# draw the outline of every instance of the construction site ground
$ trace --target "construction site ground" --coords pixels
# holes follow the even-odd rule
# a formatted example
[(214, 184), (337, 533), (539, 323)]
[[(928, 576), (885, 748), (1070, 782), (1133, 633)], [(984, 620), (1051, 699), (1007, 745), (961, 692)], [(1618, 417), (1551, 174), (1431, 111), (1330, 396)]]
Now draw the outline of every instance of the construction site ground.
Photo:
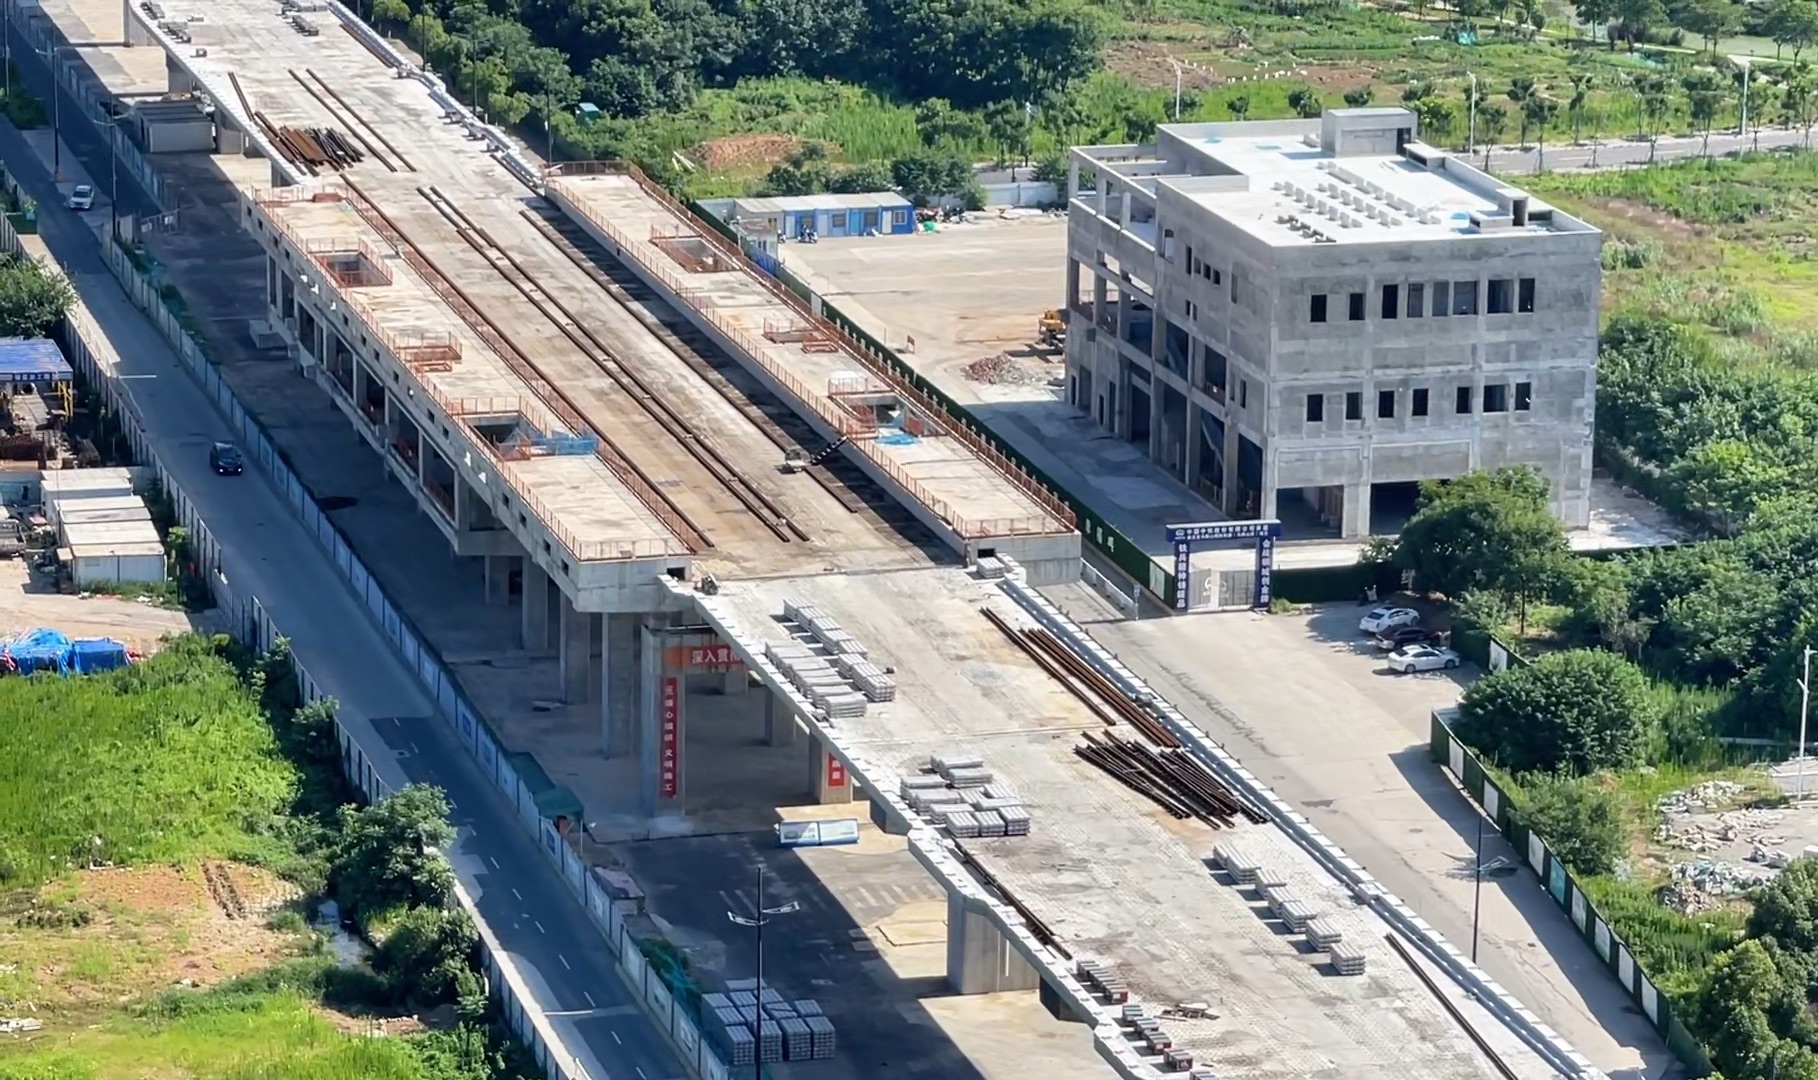
[(95, 594), (65, 594), (54, 591), (41, 574), (35, 574), (27, 562), (19, 558), (0, 559), (0, 637), (38, 628), (56, 629), (71, 637), (107, 637), (119, 640), (142, 652), (154, 651), (163, 637), (194, 631), (209, 632), (217, 626), (213, 612), (186, 613), (135, 600)]
[[(612, 846), (610, 858), (629, 869), (647, 893), (650, 912), (668, 940), (685, 954), (694, 977), (708, 991), (756, 974), (756, 935), (727, 932), (728, 912), (750, 917), (757, 905), (756, 868), (764, 867), (764, 908), (800, 905), (765, 927), (764, 981), (789, 999), (812, 998), (820, 1003), (838, 1031), (838, 1057), (829, 1061), (768, 1067), (776, 1080), (867, 1080), (897, 1074), (938, 1076), (946, 1080), (1042, 1080), (1104, 1074), (1087, 1026), (1056, 1020), (1031, 992), (954, 996), (946, 984), (946, 897), (907, 850), (905, 838), (889, 835), (865, 823), (856, 846), (781, 850), (771, 830)], [(867, 817), (862, 803), (781, 811), (789, 818)]]
[[(1132, 997), (1160, 1006), (1207, 1001), (1218, 1019), (1169, 1022), (1170, 1033), (1203, 1067), (1258, 1078), (1312, 1078), (1340, 1069), (1357, 1077), (1491, 1077), (1494, 1069), (1384, 939), (1388, 929), (1284, 834), (1269, 825), (1216, 830), (1196, 822), (1182, 823), (1074, 754), (1086, 731), (1104, 732), (1105, 721), (1035, 663), (980, 613), (987, 606), (1019, 626), (1028, 621), (996, 585), (942, 569), (904, 573), (731, 583), (721, 593), (747, 633), (782, 643), (792, 636), (782, 617), (786, 600), (812, 604), (828, 614), (896, 672), (897, 700), (870, 706), (864, 718), (836, 721), (842, 743), (873, 780), (891, 787), (941, 753), (974, 754), (1025, 802), (1033, 818), (1030, 836), (962, 841), (973, 858), (1042, 922), (1073, 955), (1098, 957), (1131, 986)], [(1366, 976), (1340, 977), (1263, 917), (1265, 908), (1207, 867), (1215, 843), (1239, 836), (1247, 849), (1336, 922), (1369, 958)], [(1447, 979), (1441, 985), (1520, 1075), (1547, 1075), (1546, 1067)]]
[[(1102, 601), (1082, 586), (1068, 586), (1049, 594), (1089, 624), (1094, 636), (1307, 817), (1456, 946), (1470, 951), (1478, 814), (1429, 753), (1431, 710), (1455, 703), (1475, 669), (1402, 676), (1391, 674), (1357, 629), (1362, 610), (1354, 604), (1329, 605), (1299, 615), (1206, 614), (1130, 622), (1104, 619)], [(1486, 971), (1610, 1076), (1639, 1079), (1670, 1075), (1672, 1060), (1660, 1038), (1531, 873), (1517, 868), (1522, 860), (1492, 829), (1484, 833), (1484, 876), (1478, 961)]]
[[(826, 239), (812, 245), (786, 244), (782, 249), (785, 266), (817, 293), (886, 344), (918, 372), (972, 412), (980, 422), (1046, 472), (1056, 484), (1091, 507), (1172, 571), (1171, 550), (1164, 539), (1167, 524), (1223, 519), (1212, 505), (1148, 459), (1145, 449), (1106, 431), (1064, 400), (1065, 365), (1061, 353), (1040, 348), (1037, 325), (1043, 313), (1065, 303), (1066, 218), (1020, 210), (1003, 219), (984, 212), (972, 223), (944, 225), (934, 234)], [(967, 366), (1006, 353), (1018, 374), (1010, 381), (983, 384), (967, 374)], [(914, 352), (904, 350), (908, 337), (915, 338)]]

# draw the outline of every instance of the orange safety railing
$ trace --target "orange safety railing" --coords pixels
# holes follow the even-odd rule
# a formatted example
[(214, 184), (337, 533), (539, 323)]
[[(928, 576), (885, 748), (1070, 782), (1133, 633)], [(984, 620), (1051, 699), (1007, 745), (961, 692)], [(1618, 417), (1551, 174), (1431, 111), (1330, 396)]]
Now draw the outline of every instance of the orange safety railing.
[[(387, 286), (393, 283), (392, 275), (382, 253), (365, 239), (318, 238), (308, 240), (303, 249), (336, 283), (344, 288)], [(334, 265), (330, 258), (336, 255), (354, 257), (358, 261), (353, 269)]]
[[(884, 381), (904, 402), (932, 415), (945, 415), (947, 411), (837, 326), (812, 312), (803, 300), (750, 261), (736, 245), (709, 226), (695, 232), (701, 240), (718, 248), (773, 298), (844, 346), (844, 351)], [(621, 250), (670, 285), (671, 277), (642, 254), (641, 245), (630, 243), (619, 230), (607, 224), (586, 202), (560, 182), (562, 177), (607, 174), (628, 176), (649, 197), (680, 223), (696, 223), (695, 215), (631, 164), (615, 162), (565, 163), (546, 170), (546, 189), (564, 196), (567, 203), (614, 240)], [(1023, 468), (1008, 459), (963, 422), (951, 424), (951, 431), (969, 450), (1009, 480), (1069, 532), (1077, 526), (1077, 517), (1052, 491)], [(713, 312), (688, 301), (718, 324)], [(772, 365), (761, 353), (755, 353), (769, 370)]]
[(856, 395), (873, 396), (892, 392), (879, 381), (867, 375), (846, 375), (828, 379), (827, 396), (836, 398), (843, 395)]

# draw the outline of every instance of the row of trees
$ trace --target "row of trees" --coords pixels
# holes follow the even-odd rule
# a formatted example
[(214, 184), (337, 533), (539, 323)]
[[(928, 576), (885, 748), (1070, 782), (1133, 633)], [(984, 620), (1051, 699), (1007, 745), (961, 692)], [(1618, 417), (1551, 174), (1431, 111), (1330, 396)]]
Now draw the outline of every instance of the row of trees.
[(701, 88), (728, 86), (746, 78), (797, 75), (869, 86), (909, 100), (944, 99), (969, 110), (1000, 101), (1031, 103), (1067, 87), (1096, 68), (1103, 20), (1079, 0), (665, 0), (527, 0), (507, 8), (477, 0), (368, 0), (365, 13), (380, 27), (402, 35), (495, 119), (515, 124), (533, 113), (567, 127), (576, 104), (590, 101), (611, 117), (630, 118), (686, 107)]

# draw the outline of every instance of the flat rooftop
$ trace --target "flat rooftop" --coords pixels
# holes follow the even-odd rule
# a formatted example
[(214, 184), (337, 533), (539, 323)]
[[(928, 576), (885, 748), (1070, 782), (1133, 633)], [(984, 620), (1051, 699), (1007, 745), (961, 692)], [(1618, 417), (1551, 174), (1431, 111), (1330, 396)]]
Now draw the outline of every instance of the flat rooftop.
[[(169, 20), (207, 13), (176, 57), (195, 71), (219, 105), (237, 116), (258, 112), (274, 127), (331, 127), (368, 152), (338, 178), (383, 216), (390, 230), (464, 301), (454, 306), (416, 290), (409, 316), (434, 318), (440, 330), (461, 333), (464, 353), (491, 355), (484, 380), (514, 371), (535, 376), (490, 393), (534, 396), (550, 412), (588, 427), (645, 480), (609, 489), (608, 504), (640, 488), (661, 512), (634, 514), (639, 526), (661, 520), (716, 575), (762, 574), (927, 565), (931, 556), (825, 470), (788, 474), (779, 470), (787, 444), (750, 398), (707, 370), (710, 363), (609, 286), (586, 237), (563, 239), (557, 214), (437, 106), (421, 81), (399, 77), (327, 11), (304, 13), (320, 33), (300, 34), (264, 0), (172, 0), (164, 5)], [(865, 447), (942, 517), (961, 526), (1000, 523), (1024, 533), (1065, 533), (1071, 529), (960, 439), (906, 435), (885, 449)], [(715, 275), (711, 294), (683, 293), (718, 319), (739, 306), (754, 307), (753, 335), (760, 339), (770, 297), (747, 273)], [(631, 182), (611, 211), (633, 235), (648, 237), (648, 221), (679, 222), (653, 197)], [(585, 502), (585, 490), (537, 492), (542, 503)], [(857, 358), (829, 359), (822, 370), (852, 376), (863, 372)], [(626, 257), (668, 259), (646, 241)]]
[[(1152, 193), (1166, 187), (1225, 222), (1275, 247), (1333, 243), (1375, 243), (1596, 231), (1584, 223), (1474, 167), (1462, 158), (1412, 140), (1398, 153), (1380, 136), (1417, 125), (1412, 113), (1400, 108), (1339, 109), (1313, 120), (1160, 125), (1156, 147), (1084, 147), (1078, 153), (1101, 170)], [(1510, 197), (1528, 198), (1528, 220), (1518, 227), (1510, 219)]]
[[(785, 601), (806, 601), (827, 612), (895, 671), (899, 696), (839, 725), (840, 741), (883, 786), (917, 772), (932, 755), (960, 750), (976, 755), (1026, 802), (1034, 819), (1029, 837), (964, 841), (969, 853), (1076, 957), (1098, 957), (1130, 985), (1133, 997), (1160, 1007), (1203, 1000), (1217, 1019), (1165, 1022), (1170, 1033), (1204, 1068), (1253, 1080), (1303, 1080), (1331, 1076), (1489, 1080), (1497, 1071), (1385, 939), (1390, 929), (1273, 825), (1221, 830), (1175, 820), (1074, 754), (1084, 731), (1105, 731), (1103, 721), (1006, 638), (979, 610), (989, 607), (1017, 627), (1033, 625), (1000, 589), (950, 568), (899, 573), (738, 582), (723, 586), (720, 598), (754, 638), (790, 641), (792, 627), (781, 620)], [(1233, 838), (1286, 878), (1294, 891), (1336, 921), (1369, 958), (1367, 975), (1335, 976), (1266, 923), (1246, 893), (1217, 879), (1203, 861), (1217, 842)], [(1442, 975), (1438, 985), (1520, 1077), (1553, 1076), (1552, 1070)]]
[[(623, 172), (562, 174), (550, 180), (550, 188), (584, 210), (596, 226), (615, 236), (623, 255), (671, 281), (721, 329), (796, 384), (796, 393), (827, 422), (838, 426), (841, 413), (831, 399), (836, 390), (858, 386), (885, 392), (884, 384), (867, 374), (867, 364), (841, 343), (817, 352), (800, 343), (772, 340), (767, 334), (807, 329), (804, 318), (779, 294), (780, 286), (748, 264), (723, 272), (689, 273), (652, 238), (698, 236), (697, 226)], [(923, 500), (965, 536), (969, 530), (1000, 529), (995, 535), (1065, 533), (1072, 527), (1018, 486), (965, 443), (950, 436), (923, 438), (904, 435), (890, 438), (854, 440), (859, 449), (922, 492)]]
[[(365, 251), (379, 256), (390, 283), (339, 287), (351, 300), (355, 319), (396, 354), (419, 342), (451, 338), (461, 354), (449, 371), (417, 371), (414, 376), (444, 411), (457, 418), (465, 411), (484, 417), (515, 411), (548, 435), (571, 434), (538, 401), (531, 387), (481, 339), (344, 198), (271, 201), (279, 192), (266, 192), (262, 208), (297, 247)], [(610, 557), (619, 552), (682, 551), (679, 541), (659, 518), (633, 496), (599, 457), (578, 455), (534, 457), (494, 463), (504, 479), (580, 557)]]

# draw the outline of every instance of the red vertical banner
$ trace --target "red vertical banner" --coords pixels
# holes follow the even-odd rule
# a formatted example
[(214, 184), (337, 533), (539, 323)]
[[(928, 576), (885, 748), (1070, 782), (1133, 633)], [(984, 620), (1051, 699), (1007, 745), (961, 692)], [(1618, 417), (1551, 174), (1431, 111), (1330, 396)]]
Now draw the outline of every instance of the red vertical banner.
[(660, 752), (660, 791), (663, 798), (674, 798), (679, 794), (678, 757), (679, 735), (679, 693), (678, 678), (666, 677), (662, 680), (661, 699)]
[(829, 788), (844, 788), (847, 782), (845, 766), (838, 758), (831, 753), (827, 753), (826, 783)]

